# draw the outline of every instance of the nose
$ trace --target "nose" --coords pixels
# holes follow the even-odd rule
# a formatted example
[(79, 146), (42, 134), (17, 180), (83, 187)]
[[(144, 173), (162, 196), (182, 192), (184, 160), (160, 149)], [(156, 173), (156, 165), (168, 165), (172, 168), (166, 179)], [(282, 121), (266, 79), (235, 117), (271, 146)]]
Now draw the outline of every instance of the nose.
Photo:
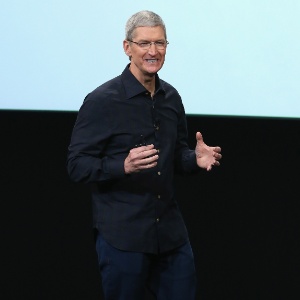
[(151, 55), (155, 55), (157, 52), (157, 48), (154, 42), (153, 41), (150, 45), (149, 50), (148, 48), (148, 53)]

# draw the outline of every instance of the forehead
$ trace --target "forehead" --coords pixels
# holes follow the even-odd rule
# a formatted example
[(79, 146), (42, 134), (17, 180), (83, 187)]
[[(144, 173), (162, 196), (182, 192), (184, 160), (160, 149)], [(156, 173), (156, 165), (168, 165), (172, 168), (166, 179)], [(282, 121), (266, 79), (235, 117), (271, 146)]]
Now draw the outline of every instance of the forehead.
[(165, 36), (163, 28), (160, 26), (157, 26), (153, 27), (137, 27), (134, 31), (134, 38), (138, 40), (156, 40), (165, 39)]

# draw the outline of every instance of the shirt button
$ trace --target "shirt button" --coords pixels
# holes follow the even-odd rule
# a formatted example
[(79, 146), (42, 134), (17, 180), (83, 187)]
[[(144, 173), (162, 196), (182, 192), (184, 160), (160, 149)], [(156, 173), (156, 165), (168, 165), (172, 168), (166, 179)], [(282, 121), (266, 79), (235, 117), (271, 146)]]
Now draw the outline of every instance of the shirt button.
[(160, 171), (156, 174), (161, 175), (161, 172)]
[(157, 217), (156, 222), (159, 222), (161, 220), (158, 218)]
[(161, 197), (161, 195), (158, 195), (157, 198), (160, 199)]

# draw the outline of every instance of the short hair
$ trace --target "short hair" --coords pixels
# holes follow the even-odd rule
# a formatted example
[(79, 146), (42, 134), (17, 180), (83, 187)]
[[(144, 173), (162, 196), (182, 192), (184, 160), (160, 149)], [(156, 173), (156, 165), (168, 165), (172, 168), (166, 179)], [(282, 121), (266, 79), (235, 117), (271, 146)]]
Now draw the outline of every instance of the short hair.
[(164, 23), (161, 17), (152, 11), (145, 10), (136, 13), (129, 18), (126, 24), (125, 29), (125, 39), (129, 41), (133, 39), (135, 29), (139, 27), (151, 27), (160, 26), (163, 28), (165, 37), (167, 40), (166, 28)]

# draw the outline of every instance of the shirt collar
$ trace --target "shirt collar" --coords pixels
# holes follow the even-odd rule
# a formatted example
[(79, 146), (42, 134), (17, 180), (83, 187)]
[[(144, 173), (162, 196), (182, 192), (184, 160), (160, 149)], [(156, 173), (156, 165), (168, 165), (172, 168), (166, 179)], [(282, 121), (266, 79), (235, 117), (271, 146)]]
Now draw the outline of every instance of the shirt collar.
[[(129, 99), (139, 94), (144, 93), (147, 91), (145, 87), (141, 84), (131, 72), (129, 69), (130, 64), (128, 64), (122, 73), (121, 76), (125, 89), (127, 99)], [(155, 81), (156, 87), (156, 91), (155, 93), (161, 92), (165, 93), (165, 91), (162, 86), (161, 81), (157, 73), (156, 76)]]

